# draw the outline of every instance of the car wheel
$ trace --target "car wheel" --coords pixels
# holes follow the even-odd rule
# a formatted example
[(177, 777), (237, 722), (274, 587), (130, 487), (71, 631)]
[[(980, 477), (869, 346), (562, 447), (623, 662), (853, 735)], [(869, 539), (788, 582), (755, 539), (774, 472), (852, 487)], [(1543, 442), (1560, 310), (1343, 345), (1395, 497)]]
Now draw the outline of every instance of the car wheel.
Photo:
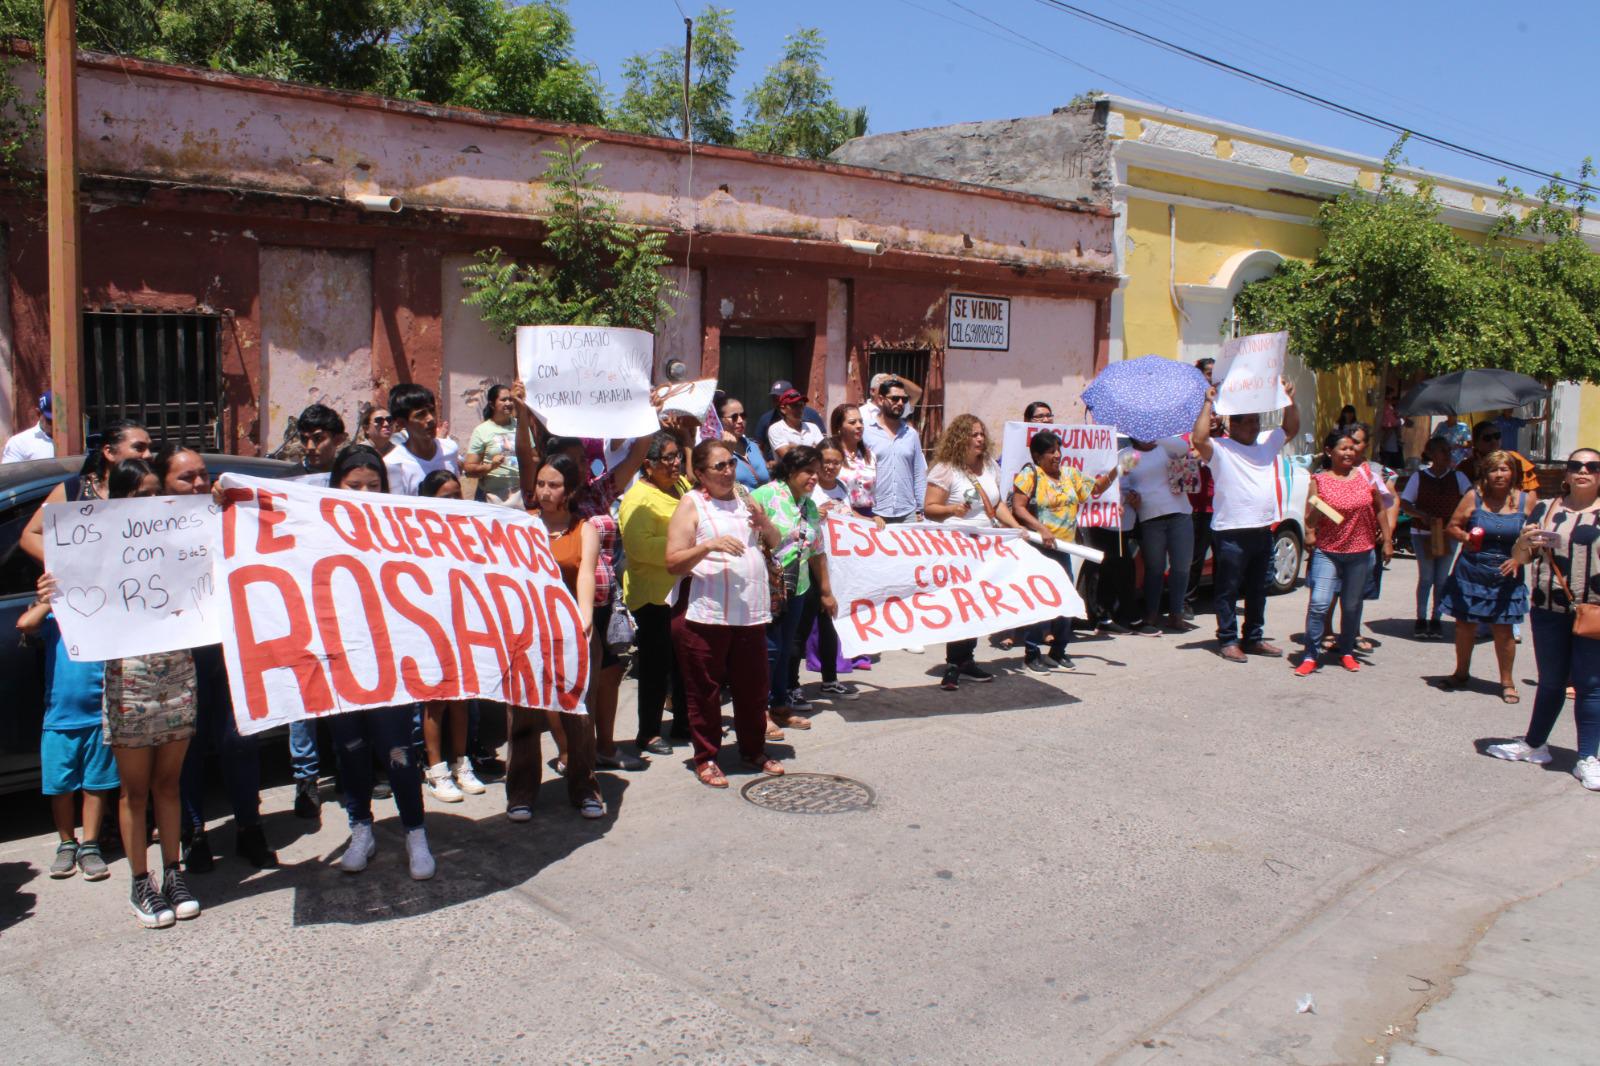
[(1291, 528), (1285, 527), (1277, 530), (1274, 535), (1270, 592), (1275, 595), (1293, 591), (1302, 566), (1302, 543), (1299, 533)]

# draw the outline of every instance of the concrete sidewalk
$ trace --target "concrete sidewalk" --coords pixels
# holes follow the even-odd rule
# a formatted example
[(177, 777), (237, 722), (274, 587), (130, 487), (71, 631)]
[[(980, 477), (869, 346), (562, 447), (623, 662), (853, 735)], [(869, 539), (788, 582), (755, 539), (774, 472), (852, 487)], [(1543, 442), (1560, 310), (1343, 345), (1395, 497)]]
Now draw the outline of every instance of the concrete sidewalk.
[[(1537, 1063), (1543, 1066), (1578, 1066), (1596, 1061), (1595, 1037), (1600, 1030), (1600, 922), (1600, 871), (1578, 876), (1539, 896), (1508, 908), (1494, 921), (1471, 952), (1448, 994), (1419, 1014), (1414, 1033), (1388, 1056), (1390, 1066), (1494, 1066), (1509, 1063)], [(1600, 852), (1589, 835), (1588, 859), (1600, 862)]]

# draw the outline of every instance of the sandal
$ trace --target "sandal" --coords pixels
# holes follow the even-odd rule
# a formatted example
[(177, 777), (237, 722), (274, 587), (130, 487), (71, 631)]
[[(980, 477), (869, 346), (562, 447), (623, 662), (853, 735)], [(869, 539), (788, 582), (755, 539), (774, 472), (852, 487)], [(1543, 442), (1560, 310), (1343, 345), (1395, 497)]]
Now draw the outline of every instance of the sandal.
[(791, 714), (780, 718), (775, 715), (770, 716), (772, 721), (780, 728), (789, 728), (804, 731), (812, 728), (811, 722), (807, 719), (797, 715)]
[(746, 765), (757, 772), (773, 776), (781, 776), (786, 774), (782, 764), (775, 759), (765, 758), (759, 762), (746, 760)]
[(1520, 704), (1520, 696), (1515, 690), (1514, 686), (1503, 686), (1501, 696), (1503, 703), (1510, 704)]
[(1438, 679), (1435, 683), (1436, 687), (1446, 692), (1456, 692), (1466, 689), (1470, 683), (1470, 676), (1464, 677), (1451, 674)]
[(785, 734), (775, 725), (769, 724), (766, 729), (764, 738), (768, 741), (781, 741), (785, 739)]
[(695, 770), (696, 775), (702, 784), (712, 788), (725, 789), (729, 786), (728, 780), (715, 762), (706, 762), (698, 765)]
[(1375, 650), (1376, 645), (1372, 640), (1362, 637), (1358, 637), (1355, 642), (1355, 650), (1363, 654), (1369, 654)]

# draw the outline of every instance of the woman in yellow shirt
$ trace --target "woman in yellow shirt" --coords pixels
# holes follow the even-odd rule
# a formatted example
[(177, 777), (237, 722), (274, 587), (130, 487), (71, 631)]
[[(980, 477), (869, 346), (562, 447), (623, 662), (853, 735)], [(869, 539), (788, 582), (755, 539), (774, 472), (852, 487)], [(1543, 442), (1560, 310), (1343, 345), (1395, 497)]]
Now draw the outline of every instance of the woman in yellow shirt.
[(623, 602), (635, 619), (638, 656), (638, 730), (636, 741), (642, 752), (671, 756), (673, 746), (661, 733), (665, 699), (670, 687), (674, 711), (673, 739), (688, 741), (687, 706), (669, 627), (674, 610), (666, 601), (678, 580), (666, 568), (666, 540), (668, 526), (682, 494), (685, 448), (681, 437), (674, 431), (662, 429), (653, 436), (640, 475), (621, 500), (619, 522), (626, 565), (623, 571)]

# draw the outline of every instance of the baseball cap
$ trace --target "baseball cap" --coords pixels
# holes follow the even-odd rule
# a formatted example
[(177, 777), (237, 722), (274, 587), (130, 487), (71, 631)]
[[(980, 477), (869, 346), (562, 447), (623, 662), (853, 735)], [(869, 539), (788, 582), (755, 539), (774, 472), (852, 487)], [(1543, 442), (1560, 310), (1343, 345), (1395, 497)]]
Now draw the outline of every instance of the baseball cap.
[(40, 412), (44, 417), (53, 418), (53, 393), (47, 390), (40, 398), (38, 402), (38, 408)]
[(781, 394), (778, 401), (780, 406), (784, 406), (796, 403), (804, 403), (808, 398), (797, 390), (791, 387)]
[(774, 381), (771, 387), (770, 395), (774, 397), (779, 397), (795, 388), (790, 381), (779, 379), (781, 380)]

